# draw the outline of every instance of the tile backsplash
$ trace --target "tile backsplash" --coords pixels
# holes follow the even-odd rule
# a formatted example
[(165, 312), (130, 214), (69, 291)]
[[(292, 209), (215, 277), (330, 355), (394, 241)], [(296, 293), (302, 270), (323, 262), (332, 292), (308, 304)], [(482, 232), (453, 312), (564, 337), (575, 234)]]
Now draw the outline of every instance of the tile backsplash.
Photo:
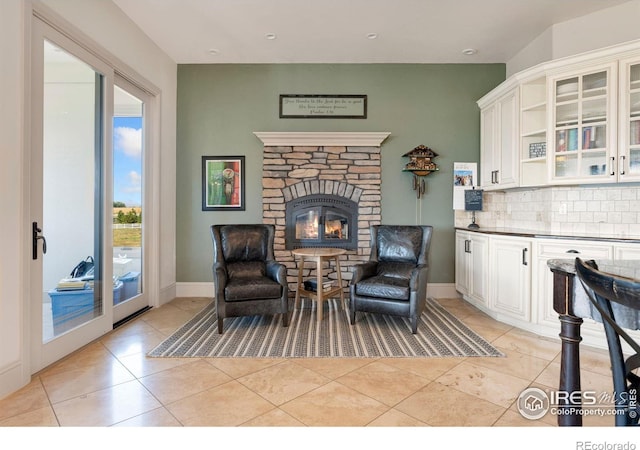
[[(579, 235), (597, 237), (640, 238), (640, 185), (624, 185), (619, 184), (611, 186), (586, 186), (550, 187), (531, 189), (517, 189), (505, 191), (484, 191), (484, 210), (476, 213), (476, 223), (485, 228), (503, 228), (550, 233)], [(466, 227), (471, 221), (471, 212), (463, 211), (455, 211), (455, 223), (457, 227)]]

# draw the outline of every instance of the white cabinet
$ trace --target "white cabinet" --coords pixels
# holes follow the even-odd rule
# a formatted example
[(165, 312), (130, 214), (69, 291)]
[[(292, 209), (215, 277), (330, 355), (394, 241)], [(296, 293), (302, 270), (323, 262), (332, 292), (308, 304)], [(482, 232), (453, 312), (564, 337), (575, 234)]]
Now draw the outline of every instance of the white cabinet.
[(534, 247), (534, 265), (532, 278), (533, 284), (532, 299), (533, 317), (535, 322), (542, 325), (559, 328), (558, 313), (553, 310), (553, 275), (546, 262), (551, 259), (572, 259), (576, 257), (583, 259), (613, 259), (613, 248), (612, 243), (580, 240), (550, 239), (536, 239)]
[(618, 117), (620, 131), (618, 149), (618, 181), (640, 181), (640, 56), (620, 61), (620, 96)]
[(488, 190), (518, 187), (519, 183), (519, 166), (520, 162), (518, 154), (519, 146), (519, 90), (517, 87), (510, 90), (503, 95), (488, 104), (481, 106), (481, 181), (483, 188)]
[(489, 279), (490, 283), (489, 296), (489, 310), (523, 321), (530, 321), (531, 305), (531, 240), (526, 238), (514, 237), (492, 236), (490, 240), (489, 253)]
[(566, 73), (549, 78), (550, 130), (549, 142), (550, 154), (548, 169), (551, 184), (563, 184), (581, 182), (590, 183), (617, 182), (617, 129), (616, 124), (617, 110), (617, 61), (580, 71)]
[(616, 243), (614, 246), (614, 260), (640, 260), (640, 244), (623, 244)]
[(525, 187), (630, 182), (640, 182), (640, 42), (632, 42), (584, 54), (547, 62), (515, 74), (478, 101), (481, 112), (480, 172), (481, 186), (486, 190)]
[(487, 277), (488, 245), (488, 237), (477, 233), (461, 231), (456, 231), (456, 238), (455, 279), (456, 289), (469, 301), (478, 307), (486, 306), (488, 283)]
[[(640, 243), (614, 241), (508, 235), (456, 230), (456, 288), (465, 299), (497, 320), (548, 337), (557, 338), (560, 330), (559, 314), (553, 310), (553, 274), (546, 263), (551, 259), (573, 259), (577, 257), (586, 260), (640, 260)], [(584, 344), (606, 348), (606, 341), (601, 323), (585, 318), (581, 328)], [(640, 339), (640, 333), (633, 334)], [(635, 273), (627, 276), (637, 277)]]

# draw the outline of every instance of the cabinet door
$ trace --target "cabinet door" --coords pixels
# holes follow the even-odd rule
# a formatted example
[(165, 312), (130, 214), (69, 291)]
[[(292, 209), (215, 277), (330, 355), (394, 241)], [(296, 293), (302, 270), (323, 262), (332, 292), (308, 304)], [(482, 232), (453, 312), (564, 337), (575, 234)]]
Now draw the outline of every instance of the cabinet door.
[(456, 247), (455, 278), (456, 290), (462, 294), (465, 299), (478, 306), (486, 306), (488, 297), (487, 293), (488, 289), (487, 271), (488, 253), (488, 237), (477, 233), (472, 232), (456, 231)]
[(496, 160), (495, 153), (497, 152), (496, 125), (496, 116), (497, 106), (495, 103), (481, 110), (481, 183), (483, 188), (489, 190), (497, 188), (496, 183), (496, 169), (494, 166)]
[(558, 314), (553, 309), (553, 275), (546, 262), (551, 259), (572, 259), (578, 256), (583, 259), (613, 259), (613, 249), (611, 244), (604, 242), (550, 239), (541, 239), (536, 241), (535, 256), (535, 265), (532, 276), (532, 312), (535, 322), (541, 324), (559, 328)]
[(497, 169), (496, 181), (500, 188), (509, 188), (518, 186), (519, 172), (519, 148), (518, 144), (519, 134), (519, 103), (518, 90), (514, 89), (498, 101), (499, 120), (498, 122), (499, 150), (500, 154), (494, 164)]
[(463, 295), (467, 295), (469, 292), (469, 286), (470, 282), (469, 278), (470, 270), (469, 246), (469, 233), (458, 231), (457, 230), (455, 238), (455, 287), (457, 291)]
[(620, 100), (619, 117), (620, 127), (618, 165), (618, 180), (623, 181), (640, 181), (640, 56), (636, 58), (622, 61), (620, 65)]
[(481, 180), (483, 188), (488, 190), (518, 187), (519, 169), (519, 150), (518, 146), (519, 134), (519, 103), (518, 88), (510, 91), (490, 105), (482, 109), (481, 114)]
[(582, 72), (575, 72), (552, 78), (550, 84), (551, 124), (550, 146), (551, 155), (549, 168), (551, 181), (556, 184), (570, 183), (578, 181), (590, 183), (617, 182), (616, 145), (617, 138), (616, 119), (617, 91), (616, 63), (612, 63)]
[(492, 237), (490, 244), (490, 282), (491, 288), (489, 305), (492, 310), (524, 321), (530, 321), (531, 264), (531, 240), (520, 238), (512, 238)]
[(486, 306), (488, 297), (488, 260), (489, 240), (486, 236), (475, 233), (470, 233), (471, 237), (470, 244), (470, 265), (471, 269), (469, 278), (470, 282), (468, 295), (476, 305), (482, 305)]

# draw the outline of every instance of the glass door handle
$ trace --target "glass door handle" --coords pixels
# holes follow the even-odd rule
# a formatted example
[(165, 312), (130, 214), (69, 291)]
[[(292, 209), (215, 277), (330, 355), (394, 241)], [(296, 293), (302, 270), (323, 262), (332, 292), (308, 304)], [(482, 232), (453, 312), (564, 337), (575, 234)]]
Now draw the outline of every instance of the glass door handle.
[(38, 226), (38, 222), (32, 222), (32, 259), (37, 259), (38, 255), (38, 240), (43, 240), (42, 251), (45, 255), (47, 251), (47, 245), (46, 240), (44, 236), (40, 234), (42, 231)]

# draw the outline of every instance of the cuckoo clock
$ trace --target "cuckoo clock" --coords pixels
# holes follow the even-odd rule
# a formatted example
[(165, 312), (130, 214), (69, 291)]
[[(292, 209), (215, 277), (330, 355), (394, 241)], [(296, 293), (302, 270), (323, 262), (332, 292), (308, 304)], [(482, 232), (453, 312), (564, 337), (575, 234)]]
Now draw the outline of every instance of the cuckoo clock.
[(409, 160), (402, 171), (414, 173), (413, 174), (412, 188), (417, 192), (417, 197), (421, 198), (425, 192), (425, 182), (424, 177), (431, 173), (439, 170), (437, 165), (431, 160), (439, 155), (429, 148), (423, 145), (419, 145), (409, 152), (402, 156), (409, 158)]

